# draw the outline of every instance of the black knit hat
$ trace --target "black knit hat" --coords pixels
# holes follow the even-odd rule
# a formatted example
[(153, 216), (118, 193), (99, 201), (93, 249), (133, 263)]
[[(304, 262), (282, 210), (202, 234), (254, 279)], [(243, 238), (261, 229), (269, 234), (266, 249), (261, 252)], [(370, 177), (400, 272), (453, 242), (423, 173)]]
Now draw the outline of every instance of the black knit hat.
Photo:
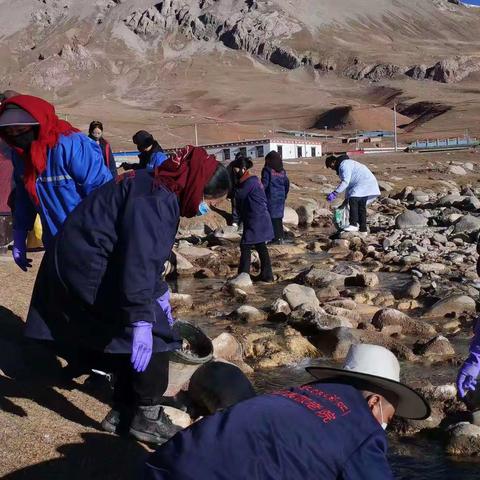
[(147, 148), (153, 145), (154, 141), (154, 137), (148, 132), (143, 130), (140, 131), (139, 131), (134, 135), (132, 139), (134, 144), (136, 144), (139, 149), (142, 150)]

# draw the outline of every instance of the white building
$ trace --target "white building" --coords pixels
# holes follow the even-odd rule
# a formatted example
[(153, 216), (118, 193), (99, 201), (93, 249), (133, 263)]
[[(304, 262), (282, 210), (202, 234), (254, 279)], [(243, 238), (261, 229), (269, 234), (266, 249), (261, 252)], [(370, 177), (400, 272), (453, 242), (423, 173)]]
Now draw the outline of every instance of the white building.
[(253, 158), (263, 158), (272, 150), (279, 152), (284, 160), (302, 158), (312, 158), (322, 156), (322, 141), (312, 138), (293, 138), (274, 137), (270, 138), (255, 140), (249, 140), (234, 142), (205, 145), (201, 146), (206, 149), (208, 153), (216, 156), (217, 160), (222, 161), (232, 161), (237, 153), (242, 153), (247, 156)]
[[(264, 139), (233, 142), (204, 145), (200, 146), (205, 148), (209, 154), (215, 155), (218, 161), (232, 161), (237, 153), (241, 153), (253, 159), (265, 157), (272, 150), (279, 152), (284, 160), (303, 158), (313, 158), (322, 156), (322, 144), (321, 140), (310, 137), (303, 138), (295, 137), (274, 137)], [(129, 163), (138, 161), (138, 152), (134, 151), (128, 152), (117, 152), (113, 154), (118, 165), (125, 161)], [(176, 149), (166, 149), (165, 153), (173, 153)]]

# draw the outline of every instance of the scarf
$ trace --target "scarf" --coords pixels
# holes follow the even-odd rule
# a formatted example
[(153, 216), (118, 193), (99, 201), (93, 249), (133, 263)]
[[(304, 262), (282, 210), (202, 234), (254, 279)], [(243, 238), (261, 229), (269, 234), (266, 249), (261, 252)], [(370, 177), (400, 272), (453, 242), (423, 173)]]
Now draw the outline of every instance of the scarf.
[(189, 218), (196, 216), (199, 206), (203, 199), (203, 193), (206, 186), (214, 174), (219, 164), (213, 155), (209, 155), (204, 148), (189, 145), (178, 151), (167, 160), (154, 170), (154, 188), (158, 188), (161, 184), (177, 195), (179, 199), (181, 216)]
[(57, 143), (60, 135), (69, 135), (80, 130), (75, 128), (69, 123), (57, 117), (54, 106), (48, 102), (40, 98), (27, 95), (18, 95), (6, 100), (2, 105), (0, 109), (0, 116), (7, 105), (14, 104), (26, 111), (39, 123), (39, 127), (38, 138), (31, 145), (30, 150), (26, 152), (17, 147), (11, 147), (20, 155), (25, 159), (24, 183), (27, 191), (29, 193), (36, 205), (40, 205), (36, 190), (36, 178), (45, 171), (47, 159), (47, 150), (53, 148)]

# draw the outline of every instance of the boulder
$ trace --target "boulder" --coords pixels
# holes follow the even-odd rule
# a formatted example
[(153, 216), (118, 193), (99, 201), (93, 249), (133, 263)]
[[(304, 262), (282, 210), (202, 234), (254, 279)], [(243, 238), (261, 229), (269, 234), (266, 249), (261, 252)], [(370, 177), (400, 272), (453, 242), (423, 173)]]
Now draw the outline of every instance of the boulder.
[(288, 225), (294, 226), (298, 226), (299, 224), (299, 217), (297, 213), (293, 208), (289, 207), (285, 207), (284, 211), (283, 224)]
[(423, 203), (428, 203), (430, 199), (430, 198), (429, 194), (419, 190), (415, 190), (409, 194), (407, 200), (414, 202)]
[(297, 284), (289, 284), (283, 291), (282, 295), (284, 300), (286, 300), (292, 310), (301, 305), (308, 305), (314, 308), (319, 308), (319, 301), (313, 289), (309, 287)]
[(444, 317), (448, 315), (457, 315), (463, 313), (475, 313), (476, 307), (476, 302), (471, 297), (461, 294), (453, 294), (437, 302), (425, 312), (424, 316), (431, 318), (434, 317)]
[(395, 225), (397, 229), (419, 228), (425, 227), (428, 225), (428, 221), (426, 217), (415, 212), (416, 211), (408, 210), (396, 217), (395, 221)]
[(448, 169), (447, 173), (455, 175), (462, 175), (462, 176), (467, 174), (466, 170), (462, 167), (458, 165), (450, 165)]
[(234, 288), (245, 288), (252, 287), (253, 283), (249, 274), (247, 273), (241, 273), (236, 277), (230, 280), (228, 280), (227, 285)]
[(468, 233), (466, 234), (475, 233), (480, 231), (480, 218), (469, 214), (467, 214), (459, 219), (454, 226), (454, 233)]
[(333, 286), (329, 286), (331, 287), (326, 287), (318, 289), (316, 292), (317, 297), (320, 301), (324, 301), (337, 298), (340, 297), (340, 292)]
[(177, 252), (172, 253), (174, 257), (173, 261), (177, 275), (181, 276), (192, 275), (194, 272), (195, 268), (192, 263), (187, 260), (184, 256)]
[(398, 325), (402, 327), (402, 334), (424, 337), (430, 337), (436, 334), (435, 328), (431, 325), (418, 319), (414, 319), (399, 311), (391, 308), (385, 308), (377, 312), (372, 319), (372, 323), (378, 330), (382, 331), (386, 326)]
[(303, 226), (307, 226), (311, 225), (314, 220), (316, 211), (318, 207), (316, 203), (307, 202), (303, 205), (302, 205), (296, 209), (299, 221), (299, 225)]
[(242, 305), (233, 312), (232, 312), (231, 316), (236, 319), (243, 322), (254, 322), (263, 321), (265, 318), (265, 313), (252, 306), (246, 305)]
[(451, 356), (455, 355), (455, 351), (452, 345), (448, 339), (441, 335), (439, 335), (425, 343), (417, 343), (414, 348), (414, 353), (428, 357), (440, 357)]
[(464, 456), (477, 456), (480, 452), (480, 427), (466, 422), (461, 422), (450, 427), (447, 432), (448, 434), (448, 438), (446, 447), (446, 451), (449, 455)]
[(348, 286), (354, 286), (366, 288), (373, 288), (379, 286), (379, 280), (378, 276), (374, 273), (369, 272), (369, 273), (358, 274), (356, 277), (350, 277), (345, 280), (345, 284)]
[(437, 208), (438, 207), (451, 207), (462, 202), (465, 198), (466, 197), (459, 194), (450, 194), (440, 198), (436, 203)]
[(313, 309), (306, 305), (301, 305), (291, 312), (287, 320), (288, 324), (305, 335), (315, 335), (323, 331), (343, 326), (351, 328), (354, 326), (349, 319), (329, 314), (321, 308)]
[(291, 309), (288, 303), (284, 300), (278, 297), (271, 306), (270, 311), (269, 320), (277, 322), (285, 322), (288, 316), (291, 312)]
[(300, 273), (296, 279), (296, 281), (316, 288), (321, 288), (333, 286), (334, 287), (344, 287), (345, 280), (345, 276), (328, 270), (320, 269), (311, 267), (312, 268)]
[(387, 192), (391, 192), (393, 189), (393, 185), (390, 183), (389, 182), (380, 180), (379, 182), (378, 180), (378, 184), (380, 191)]
[(184, 429), (191, 425), (193, 422), (190, 416), (185, 412), (181, 410), (168, 406), (164, 406), (163, 411), (173, 424)]
[(430, 273), (440, 274), (445, 272), (447, 269), (446, 265), (442, 263), (420, 263), (417, 267), (417, 268), (420, 272), (425, 274)]
[(235, 336), (226, 332), (224, 332), (212, 340), (213, 348), (213, 355), (215, 359), (228, 361), (238, 366), (244, 373), (250, 373), (254, 370), (244, 362), (242, 345)]
[(419, 281), (414, 277), (399, 289), (395, 291), (395, 297), (398, 299), (403, 299), (405, 298), (410, 299), (414, 299), (418, 298), (421, 292), (421, 285)]
[(213, 255), (213, 253), (210, 249), (201, 247), (189, 246), (182, 246), (177, 249), (177, 250), (181, 255), (188, 258), (195, 259), (208, 256)]

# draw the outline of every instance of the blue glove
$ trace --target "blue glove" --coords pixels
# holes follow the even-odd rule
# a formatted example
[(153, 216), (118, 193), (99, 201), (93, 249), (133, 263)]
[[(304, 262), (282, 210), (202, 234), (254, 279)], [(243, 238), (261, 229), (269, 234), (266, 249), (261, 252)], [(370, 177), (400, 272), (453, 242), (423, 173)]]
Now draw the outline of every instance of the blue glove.
[(164, 312), (166, 315), (169, 324), (171, 328), (175, 322), (175, 320), (172, 314), (172, 311), (170, 303), (170, 293), (168, 289), (165, 293), (156, 300), (157, 302)]
[(457, 379), (456, 384), (458, 393), (460, 398), (464, 398), (468, 391), (475, 391), (477, 383), (477, 378), (480, 372), (480, 365), (477, 363), (472, 363), (470, 357), (464, 363), (460, 369)]
[(145, 371), (151, 359), (153, 346), (152, 323), (143, 321), (133, 323), (133, 332), (132, 349), (131, 362), (135, 371), (140, 372)]
[(14, 239), (12, 251), (13, 258), (15, 262), (22, 270), (26, 272), (29, 267), (30, 269), (32, 260), (27, 258), (27, 249), (26, 244), (27, 232), (24, 230), (14, 230), (13, 235)]
[(327, 195), (327, 201), (329, 202), (333, 202), (336, 198), (337, 197), (337, 193), (335, 192), (333, 192)]

